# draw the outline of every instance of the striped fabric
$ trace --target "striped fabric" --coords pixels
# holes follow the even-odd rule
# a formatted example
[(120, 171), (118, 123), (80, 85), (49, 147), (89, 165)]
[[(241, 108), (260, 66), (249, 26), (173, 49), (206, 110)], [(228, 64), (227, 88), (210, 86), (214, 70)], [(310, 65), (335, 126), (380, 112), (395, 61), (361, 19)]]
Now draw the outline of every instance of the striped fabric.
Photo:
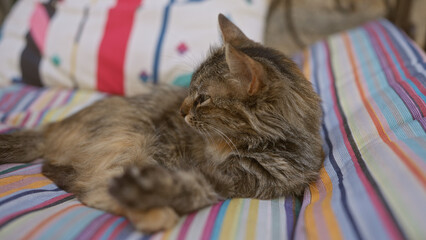
[(13, 82), (25, 83), (36, 86), (58, 86), (71, 88), (90, 89), (121, 95), (134, 95), (148, 91), (147, 86), (161, 82), (179, 85), (188, 84), (193, 70), (205, 57), (206, 50), (212, 45), (221, 43), (217, 19), (218, 13), (223, 13), (240, 26), (249, 37), (257, 41), (262, 41), (263, 37), (265, 17), (269, 1), (261, 0), (239, 1), (217, 0), (46, 0), (19, 0), (5, 21), (0, 47), (0, 86), (5, 86)]
[[(127, 220), (82, 205), (72, 195), (61, 190), (40, 174), (41, 162), (26, 164), (6, 164), (0, 166), (0, 239), (195, 239), (404, 239), (423, 239), (426, 234), (424, 226), (426, 219), (426, 110), (426, 56), (410, 40), (387, 21), (382, 20), (369, 23), (360, 28), (331, 37), (314, 45), (304, 52), (301, 61), (301, 68), (321, 96), (324, 115), (322, 134), (327, 155), (319, 180), (311, 185), (300, 200), (291, 198), (270, 200), (234, 199), (225, 201), (184, 217), (174, 229), (151, 236), (144, 236), (134, 231)], [(0, 130), (4, 132), (21, 127), (34, 127), (46, 122), (58, 120), (105, 96), (98, 93), (80, 90), (42, 89), (20, 85), (14, 85), (0, 90)]]
[(426, 218), (426, 102), (426, 70), (425, 55), (410, 40), (387, 21), (383, 20), (367, 24), (361, 28), (330, 37), (327, 41), (319, 42), (306, 51), (303, 69), (304, 73), (311, 79), (316, 90), (321, 95), (324, 114), (322, 131), (327, 157), (318, 182), (306, 190), (295, 233), (296, 239), (424, 239), (426, 232), (425, 226)]

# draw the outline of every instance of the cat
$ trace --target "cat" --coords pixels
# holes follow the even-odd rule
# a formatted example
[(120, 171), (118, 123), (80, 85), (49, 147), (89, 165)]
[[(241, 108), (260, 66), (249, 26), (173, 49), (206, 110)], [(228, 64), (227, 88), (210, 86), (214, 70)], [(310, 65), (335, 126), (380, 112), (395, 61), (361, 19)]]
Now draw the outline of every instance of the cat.
[(148, 94), (131, 97), (114, 96), (99, 101), (62, 121), (48, 124), (39, 130), (26, 130), (0, 136), (0, 163), (28, 162), (38, 158), (44, 158), (42, 172), (61, 188), (74, 194), (83, 203), (89, 206), (127, 217), (136, 229), (148, 233), (168, 229), (175, 225), (180, 216), (229, 198), (247, 198), (270, 199), (290, 195), (300, 196), (308, 185), (317, 179), (324, 157), (319, 129), (321, 116), (320, 99), (296, 65), (281, 53), (251, 40), (235, 25), (220, 13), (218, 19), (223, 41), (222, 47), (212, 48), (209, 57), (195, 70), (188, 89), (170, 86), (158, 86)]

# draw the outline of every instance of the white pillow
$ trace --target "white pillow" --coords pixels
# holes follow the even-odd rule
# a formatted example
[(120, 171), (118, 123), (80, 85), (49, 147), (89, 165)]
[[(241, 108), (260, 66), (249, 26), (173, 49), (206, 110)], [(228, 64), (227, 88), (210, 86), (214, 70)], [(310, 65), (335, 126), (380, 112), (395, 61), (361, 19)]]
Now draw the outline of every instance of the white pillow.
[(238, 25), (249, 38), (261, 42), (263, 38), (265, 20), (269, 1), (265, 0), (104, 0), (69, 0), (61, 1), (19, 0), (5, 21), (0, 42), (0, 87), (15, 82), (20, 82), (42, 86), (54, 86), (73, 87), (98, 90), (115, 94), (134, 95), (148, 90), (147, 84), (160, 82), (181, 85), (188, 85), (193, 70), (204, 58), (210, 46), (220, 44), (220, 34), (218, 29), (217, 16), (222, 12)]

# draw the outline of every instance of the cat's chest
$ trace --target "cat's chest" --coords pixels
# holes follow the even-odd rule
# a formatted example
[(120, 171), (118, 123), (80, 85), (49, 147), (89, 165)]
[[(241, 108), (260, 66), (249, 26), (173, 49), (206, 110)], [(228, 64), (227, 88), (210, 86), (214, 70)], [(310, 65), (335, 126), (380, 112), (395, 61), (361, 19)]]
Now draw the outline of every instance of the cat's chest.
[(232, 152), (232, 148), (224, 141), (215, 141), (209, 143), (206, 148), (207, 152), (211, 157), (211, 161), (213, 161), (215, 163), (219, 164), (226, 160)]

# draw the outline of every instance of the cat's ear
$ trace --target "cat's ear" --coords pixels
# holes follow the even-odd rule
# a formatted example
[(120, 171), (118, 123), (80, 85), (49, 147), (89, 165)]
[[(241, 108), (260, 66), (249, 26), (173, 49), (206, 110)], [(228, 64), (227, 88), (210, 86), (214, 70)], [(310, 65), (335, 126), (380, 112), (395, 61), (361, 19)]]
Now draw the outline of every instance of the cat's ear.
[(248, 95), (252, 96), (256, 94), (264, 85), (265, 70), (261, 64), (247, 55), (240, 51), (236, 49), (230, 44), (225, 44), (225, 53), (226, 61), (228, 65), (230, 72), (240, 81), (241, 85)]
[(225, 44), (228, 43), (238, 48), (238, 47), (242, 47), (250, 45), (254, 43), (253, 41), (246, 37), (244, 33), (234, 24), (227, 18), (222, 14), (219, 14), (218, 19), (223, 41)]

